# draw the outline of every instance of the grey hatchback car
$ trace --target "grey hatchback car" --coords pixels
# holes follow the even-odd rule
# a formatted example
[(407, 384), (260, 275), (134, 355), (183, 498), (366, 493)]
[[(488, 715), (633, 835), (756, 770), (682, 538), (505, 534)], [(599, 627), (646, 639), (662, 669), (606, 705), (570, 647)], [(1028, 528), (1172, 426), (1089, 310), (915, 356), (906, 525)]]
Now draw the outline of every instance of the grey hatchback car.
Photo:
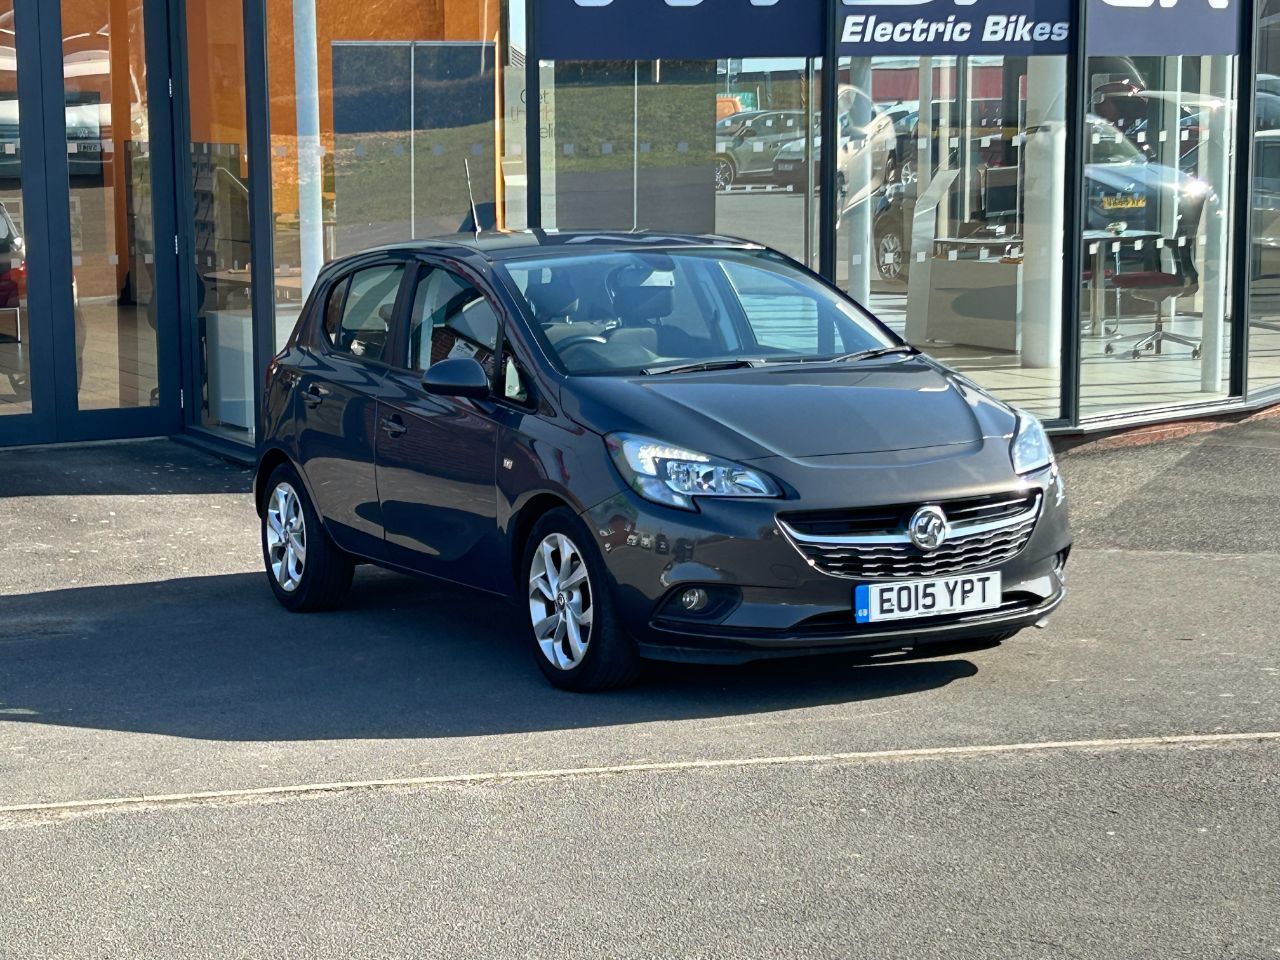
[(730, 663), (766, 657), (997, 642), (1043, 619), (1061, 603), (1071, 542), (1063, 484), (1041, 424), (913, 348), (840, 292), (782, 254), (752, 243), (707, 236), (533, 232), (416, 242), (346, 257), (324, 268), (285, 348), (271, 363), (263, 408), (255, 490), (268, 583), (283, 606), (300, 612), (339, 603), (359, 562), (437, 577), (515, 600), (534, 659), (552, 684), (578, 690), (618, 686), (633, 679), (643, 658)]

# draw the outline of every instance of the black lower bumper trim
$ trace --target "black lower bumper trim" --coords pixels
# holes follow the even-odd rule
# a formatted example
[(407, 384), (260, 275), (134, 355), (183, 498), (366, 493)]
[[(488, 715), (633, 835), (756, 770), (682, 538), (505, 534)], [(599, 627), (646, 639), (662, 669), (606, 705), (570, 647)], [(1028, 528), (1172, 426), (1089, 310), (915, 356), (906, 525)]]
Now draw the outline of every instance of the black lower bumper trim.
[(639, 643), (642, 657), (657, 660), (725, 664), (745, 663), (752, 660), (926, 647), (930, 644), (977, 638), (1032, 626), (1053, 612), (1065, 598), (1065, 590), (1036, 605), (1024, 605), (1015, 611), (980, 614), (939, 623), (918, 622), (889, 629), (864, 629), (839, 633), (773, 633), (756, 635), (724, 633), (696, 633), (655, 624), (652, 631), (671, 636), (669, 641)]

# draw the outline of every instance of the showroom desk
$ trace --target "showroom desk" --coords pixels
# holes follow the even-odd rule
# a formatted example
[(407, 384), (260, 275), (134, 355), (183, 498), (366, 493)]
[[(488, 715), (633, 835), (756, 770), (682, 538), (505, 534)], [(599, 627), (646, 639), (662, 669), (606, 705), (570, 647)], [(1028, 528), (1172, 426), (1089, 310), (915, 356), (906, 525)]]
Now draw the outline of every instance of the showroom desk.
[(1021, 246), (1017, 240), (1007, 237), (982, 238), (935, 238), (934, 256), (929, 264), (929, 289), (926, 336), (929, 340), (1017, 353), (1021, 345), (1022, 263), (1007, 254)]

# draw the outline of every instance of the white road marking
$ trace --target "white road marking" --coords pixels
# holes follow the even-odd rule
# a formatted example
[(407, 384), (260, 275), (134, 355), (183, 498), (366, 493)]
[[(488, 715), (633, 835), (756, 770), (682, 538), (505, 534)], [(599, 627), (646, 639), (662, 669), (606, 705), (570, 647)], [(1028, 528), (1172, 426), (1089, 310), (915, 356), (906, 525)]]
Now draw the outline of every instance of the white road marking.
[(322, 795), (365, 790), (427, 786), (451, 786), (652, 772), (678, 772), (711, 769), (834, 763), (893, 762), (940, 758), (1062, 751), (1114, 750), (1184, 746), (1207, 746), (1227, 743), (1280, 741), (1280, 732), (1260, 732), (1182, 735), (941, 747), (801, 755), (652, 762), (576, 768), (555, 768), (344, 781), (180, 793), (60, 801), (0, 806), (0, 814), (102, 812), (119, 809), (198, 804), (208, 802), (239, 802), (304, 795)]

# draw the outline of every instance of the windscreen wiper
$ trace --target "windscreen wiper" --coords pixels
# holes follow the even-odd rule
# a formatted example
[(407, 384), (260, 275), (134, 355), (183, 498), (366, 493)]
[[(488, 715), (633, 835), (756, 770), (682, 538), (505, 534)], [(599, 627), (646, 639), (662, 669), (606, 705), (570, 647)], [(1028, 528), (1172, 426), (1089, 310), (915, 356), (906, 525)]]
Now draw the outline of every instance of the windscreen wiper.
[(832, 362), (851, 361), (856, 361), (897, 354), (914, 355), (920, 352), (917, 348), (909, 345), (894, 345), (857, 351), (833, 358)]
[(647, 375), (711, 371), (753, 367), (757, 361), (744, 358), (717, 360), (659, 366), (644, 368), (643, 373)]

